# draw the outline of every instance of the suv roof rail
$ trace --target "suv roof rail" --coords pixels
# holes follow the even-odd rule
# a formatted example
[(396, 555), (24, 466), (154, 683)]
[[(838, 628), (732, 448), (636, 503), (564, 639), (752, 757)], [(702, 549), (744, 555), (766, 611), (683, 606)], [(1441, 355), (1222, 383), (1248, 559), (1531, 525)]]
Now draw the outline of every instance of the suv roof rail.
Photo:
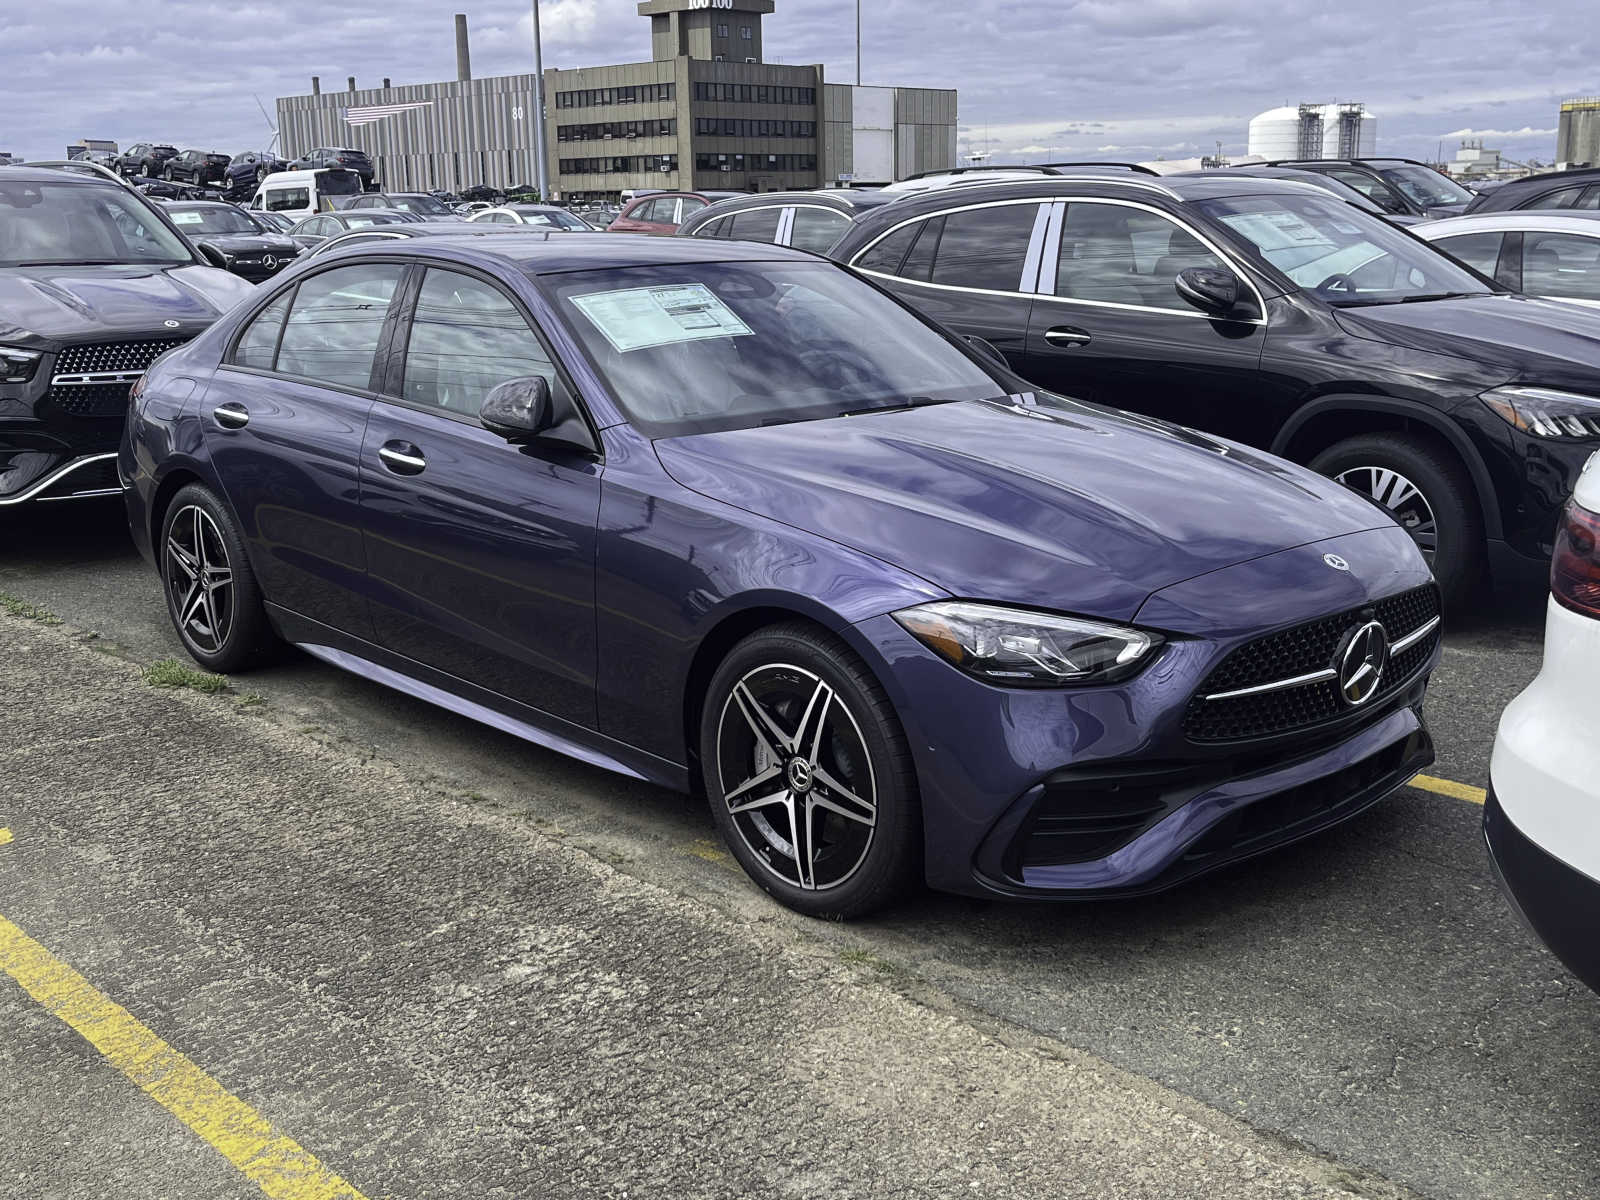
[(82, 159), (71, 159), (67, 160), (41, 160), (15, 165), (38, 168), (64, 169), (89, 174), (97, 174), (115, 182), (131, 191), (137, 192), (130, 182), (115, 172), (97, 163)]
[(1316, 163), (1339, 163), (1365, 165), (1377, 162), (1399, 162), (1419, 166), (1438, 171), (1438, 166), (1423, 161), (1399, 156), (1375, 156), (1366, 156), (1339, 158), (1313, 157), (1280, 159), (1251, 164), (1239, 164), (1246, 166), (1291, 166)]
[(1159, 172), (1143, 164), (1111, 160), (1079, 160), (1077, 161), (1064, 161), (1039, 164), (1044, 167), (1053, 169), (1087, 167), (1105, 167), (1125, 169), (1131, 172), (1159, 177)]
[(930, 170), (906, 176), (902, 182), (927, 178), (995, 171), (1035, 171), (1042, 175), (1053, 173), (1044, 165), (1012, 164), (982, 164), (969, 166)]
[[(970, 186), (983, 186), (997, 188), (1038, 187), (1041, 183), (1060, 184), (1090, 183), (1095, 184), (1108, 184), (1154, 192), (1181, 201), (1183, 196), (1163, 183), (1145, 179), (1135, 179), (1128, 176), (1048, 173), (1036, 178), (986, 181), (975, 179), (965, 182)], [(896, 199), (895, 203), (915, 197), (924, 197), (938, 193), (935, 191), (908, 192)]]

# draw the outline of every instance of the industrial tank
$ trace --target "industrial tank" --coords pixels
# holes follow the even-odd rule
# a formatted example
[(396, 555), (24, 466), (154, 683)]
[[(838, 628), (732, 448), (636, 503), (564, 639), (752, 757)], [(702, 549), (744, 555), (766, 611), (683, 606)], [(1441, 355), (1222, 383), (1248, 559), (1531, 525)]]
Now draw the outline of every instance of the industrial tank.
[(1376, 119), (1358, 103), (1284, 105), (1264, 112), (1249, 121), (1248, 153), (1268, 160), (1304, 158), (1348, 158), (1372, 156), (1376, 150)]

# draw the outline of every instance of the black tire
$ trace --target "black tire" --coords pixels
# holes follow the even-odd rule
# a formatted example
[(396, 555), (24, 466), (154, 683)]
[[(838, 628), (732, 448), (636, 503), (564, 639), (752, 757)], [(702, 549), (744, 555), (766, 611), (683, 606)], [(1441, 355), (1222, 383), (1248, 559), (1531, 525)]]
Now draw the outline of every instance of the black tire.
[[(1476, 491), (1464, 466), (1450, 449), (1431, 439), (1406, 434), (1380, 433), (1349, 438), (1320, 453), (1310, 464), (1314, 470), (1345, 483), (1359, 493), (1384, 505), (1417, 540), (1431, 566), (1447, 606), (1457, 607), (1471, 603), (1481, 593), (1486, 557), (1484, 526)], [(1422, 505), (1434, 518), (1431, 539)], [(1408, 494), (1405, 483), (1415, 489), (1416, 496)]]
[[(884, 690), (857, 656), (827, 632), (799, 621), (774, 626), (749, 636), (731, 651), (711, 680), (702, 709), (700, 743), (702, 772), (713, 819), (733, 854), (756, 883), (783, 904), (806, 915), (841, 920), (863, 916), (907, 895), (920, 880), (922, 868), (922, 826), (915, 770), (900, 722)], [(749, 786), (775, 769), (771, 747), (788, 732), (805, 752), (784, 758), (765, 786)], [(764, 806), (735, 813), (737, 805), (763, 799), (769, 785), (787, 793), (789, 800), (767, 799)], [(763, 713), (781, 724), (764, 745), (753, 732)], [(810, 887), (795, 847), (803, 841), (808, 850)], [(811, 762), (795, 791), (794, 758)], [(761, 710), (753, 719), (745, 715), (746, 698), (753, 698)], [(846, 820), (839, 808), (856, 814)]]
[[(225, 504), (205, 486), (191, 483), (175, 494), (164, 516), (156, 554), (170, 618), (188, 654), (209, 671), (231, 674), (267, 662), (281, 644), (271, 628), (235, 519)], [(197, 578), (209, 578), (210, 586), (197, 589)], [(222, 583), (218, 569), (227, 570), (227, 583)]]
[(163, 168), (162, 178), (168, 182), (174, 182), (174, 177), (172, 169), (168, 167)]

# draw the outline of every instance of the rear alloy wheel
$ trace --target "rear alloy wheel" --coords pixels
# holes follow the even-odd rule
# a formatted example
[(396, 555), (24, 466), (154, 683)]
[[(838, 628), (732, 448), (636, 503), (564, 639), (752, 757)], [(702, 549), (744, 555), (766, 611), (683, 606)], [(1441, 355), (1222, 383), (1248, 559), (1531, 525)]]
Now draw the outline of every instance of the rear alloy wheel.
[(278, 643), (264, 612), (260, 593), (244, 552), (243, 542), (228, 510), (206, 487), (192, 484), (176, 494), (163, 520), (159, 562), (170, 618), (189, 655), (210, 671), (235, 672), (261, 662)]
[(1310, 466), (1385, 508), (1414, 539), (1433, 572), (1448, 605), (1455, 607), (1469, 602), (1478, 591), (1483, 577), (1485, 554), (1483, 524), (1476, 493), (1462, 465), (1449, 450), (1423, 437), (1382, 433), (1351, 438), (1332, 447), (1315, 458)]
[(702, 719), (702, 765), (714, 820), (733, 853), (758, 884), (786, 905), (808, 915), (845, 918), (863, 915), (892, 901), (911, 887), (919, 870), (920, 836), (914, 772), (897, 717), (881, 688), (851, 651), (823, 632), (798, 623), (761, 632), (737, 646), (712, 680)]

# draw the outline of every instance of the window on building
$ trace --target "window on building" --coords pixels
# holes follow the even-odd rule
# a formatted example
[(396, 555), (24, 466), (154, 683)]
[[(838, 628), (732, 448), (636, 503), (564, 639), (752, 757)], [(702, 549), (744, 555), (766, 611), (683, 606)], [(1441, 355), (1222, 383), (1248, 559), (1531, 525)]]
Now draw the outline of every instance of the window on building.
[(405, 268), (398, 264), (366, 263), (330, 270), (304, 280), (299, 286), (284, 327), (276, 363), (278, 372), (337, 387), (368, 389), (375, 353), (392, 298)]
[(719, 38), (725, 38), (729, 37), (729, 26), (726, 24), (717, 24), (715, 27), (715, 36)]
[(1038, 211), (1036, 204), (1020, 204), (955, 212), (947, 215), (931, 273), (931, 282), (945, 285), (1001, 291), (1020, 291), (1023, 265)]
[(747, 25), (740, 26), (740, 35), (742, 39), (748, 41), (753, 39), (753, 30), (751, 26)]
[(491, 388), (513, 378), (541, 376), (549, 382), (553, 395), (559, 387), (556, 370), (537, 338), (513, 303), (501, 291), (482, 281), (456, 272), (429, 268), (420, 289), (406, 353), (402, 396), (409, 402), (476, 419)]
[(1094, 203), (1069, 203), (1061, 234), (1056, 295), (1083, 300), (1194, 312), (1176, 293), (1175, 281), (1180, 271), (1192, 267), (1227, 269), (1223, 263), (1190, 234), (1159, 214), (1128, 207)]
[(814, 207), (797, 207), (794, 211), (790, 240), (790, 246), (818, 253), (826, 252), (850, 225), (849, 219), (842, 213)]

